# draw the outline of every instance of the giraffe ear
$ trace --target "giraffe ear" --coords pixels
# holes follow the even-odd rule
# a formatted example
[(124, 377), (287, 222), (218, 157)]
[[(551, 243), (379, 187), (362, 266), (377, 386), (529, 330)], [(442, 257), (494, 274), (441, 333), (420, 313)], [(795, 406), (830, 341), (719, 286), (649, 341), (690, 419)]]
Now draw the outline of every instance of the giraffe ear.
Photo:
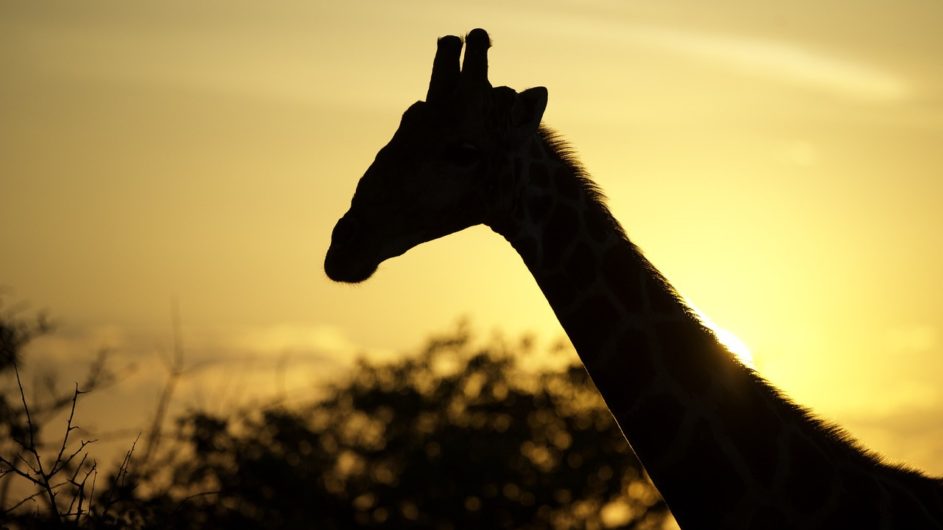
[(511, 109), (511, 136), (516, 143), (525, 141), (536, 133), (547, 105), (548, 93), (546, 87), (534, 87), (520, 92), (516, 96)]

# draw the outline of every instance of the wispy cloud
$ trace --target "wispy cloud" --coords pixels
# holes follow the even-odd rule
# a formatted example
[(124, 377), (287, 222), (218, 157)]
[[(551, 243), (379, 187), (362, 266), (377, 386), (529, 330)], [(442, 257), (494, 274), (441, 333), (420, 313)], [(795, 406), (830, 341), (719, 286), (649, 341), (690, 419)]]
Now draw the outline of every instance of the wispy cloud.
[(330, 354), (351, 356), (361, 352), (361, 347), (352, 342), (338, 327), (320, 324), (277, 324), (248, 330), (239, 338), (235, 342), (236, 349), (245, 349), (262, 354), (275, 355), (287, 353)]
[(574, 18), (558, 19), (549, 14), (552, 23), (546, 25), (554, 31), (581, 38), (591, 38), (596, 41), (603, 40), (620, 46), (641, 47), (696, 59), (740, 73), (767, 78), (771, 80), (829, 92), (868, 101), (881, 102), (895, 102), (910, 98), (913, 93), (912, 83), (906, 78), (860, 58), (843, 57), (822, 47), (793, 41), (731, 33), (713, 32), (653, 24), (635, 23), (629, 24), (597, 18), (585, 19), (582, 24), (574, 23)]
[(740, 36), (705, 33), (653, 27), (634, 27), (629, 32), (630, 38), (642, 44), (690, 56), (697, 57), (752, 74), (875, 101), (895, 101), (907, 98), (912, 91), (909, 83), (900, 77), (876, 67), (831, 55), (791, 42)]
[[(115, 25), (67, 26), (51, 24), (16, 30), (14, 37), (22, 52), (38, 54), (30, 63), (31, 67), (79, 77), (172, 86), (308, 104), (319, 98), (340, 99), (361, 105), (370, 100), (354, 88), (357, 98), (320, 91), (326, 73), (342, 70), (353, 79), (370, 68), (348, 68), (351, 57), (327, 52), (315, 38), (302, 35), (299, 39), (311, 38), (309, 45), (272, 38), (263, 41), (259, 47), (231, 48), (240, 35), (220, 27), (187, 31), (157, 27), (131, 33)], [(914, 92), (911, 81), (861, 57), (842, 56), (815, 44), (728, 32), (708, 31), (654, 24), (630, 23), (596, 17), (577, 17), (552, 11), (542, 14), (545, 23), (513, 28), (516, 33), (529, 32), (570, 40), (573, 47), (588, 52), (602, 40), (626, 49), (644, 48), (695, 59), (741, 73), (869, 101), (892, 102), (908, 99)], [(43, 61), (66, 49), (79, 60)], [(519, 11), (520, 18), (533, 16), (530, 12)], [(370, 60), (368, 56), (357, 56), (357, 62)], [(518, 10), (509, 11), (517, 18)]]
[(869, 447), (888, 457), (891, 462), (912, 465), (934, 476), (943, 475), (943, 422), (938, 421), (943, 413), (943, 404), (938, 399), (916, 404), (905, 405), (888, 411), (871, 413), (864, 411), (847, 415), (842, 421), (850, 431)]

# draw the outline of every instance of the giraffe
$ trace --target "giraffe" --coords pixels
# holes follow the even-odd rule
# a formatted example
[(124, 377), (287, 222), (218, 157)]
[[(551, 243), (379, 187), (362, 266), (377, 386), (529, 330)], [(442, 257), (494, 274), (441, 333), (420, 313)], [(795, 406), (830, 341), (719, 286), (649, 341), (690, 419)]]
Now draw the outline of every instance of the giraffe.
[(483, 223), (509, 242), (532, 273), (625, 436), (683, 529), (943, 529), (943, 481), (904, 467), (889, 465), (844, 434), (789, 400), (725, 349), (659, 272), (630, 241), (567, 144), (541, 123), (549, 92), (541, 86), (519, 92), (507, 87), (492, 87), (487, 76), (488, 33), (476, 28), (464, 38), (449, 36), (439, 38), (426, 100), (414, 103), (404, 112), (399, 128), (360, 179), (349, 209), (335, 226), (323, 267), (333, 281), (362, 282), (372, 275), (380, 263), (417, 245)]

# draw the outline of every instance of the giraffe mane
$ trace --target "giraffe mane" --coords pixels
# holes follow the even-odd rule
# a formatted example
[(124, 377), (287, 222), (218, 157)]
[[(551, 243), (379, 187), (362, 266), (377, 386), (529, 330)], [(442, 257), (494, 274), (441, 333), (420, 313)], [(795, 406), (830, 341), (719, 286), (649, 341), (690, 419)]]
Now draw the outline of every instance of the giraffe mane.
[(546, 145), (550, 147), (557, 157), (570, 169), (582, 191), (592, 200), (602, 206), (605, 210), (609, 223), (622, 237), (626, 237), (624, 231), (621, 226), (611, 214), (606, 206), (606, 196), (596, 183), (592, 179), (586, 169), (578, 159), (576, 151), (568, 141), (556, 131), (545, 125), (541, 125), (537, 133)]
[[(819, 417), (809, 409), (795, 402), (752, 368), (741, 364), (772, 401), (782, 404), (782, 413), (791, 415), (798, 421), (808, 426), (829, 442), (828, 449), (870, 466), (883, 468), (892, 471), (901, 482), (922, 484), (929, 487), (943, 487), (943, 478), (930, 477), (920, 470), (902, 464), (888, 463), (882, 455), (865, 447), (846, 430), (834, 423)], [(604, 212), (607, 223), (626, 243), (635, 247), (607, 206), (605, 195), (578, 159), (576, 151), (564, 137), (548, 126), (541, 125), (537, 133), (543, 141), (570, 171), (583, 193)], [(717, 340), (716, 334), (702, 322), (697, 314), (661, 273), (646, 259), (646, 268), (651, 277), (663, 285), (686, 309), (687, 314), (700, 323), (703, 330)]]
[(860, 462), (877, 467), (882, 467), (893, 471), (898, 474), (898, 479), (912, 481), (916, 479), (943, 485), (943, 479), (931, 478), (922, 471), (904, 464), (887, 462), (883, 455), (862, 445), (859, 441), (844, 428), (837, 424), (818, 416), (808, 408), (797, 403), (754, 370), (748, 368), (754, 378), (767, 393), (785, 405), (788, 412), (794, 414), (799, 421), (807, 425), (820, 434), (831, 443), (828, 448), (851, 456)]
[(575, 178), (579, 188), (591, 202), (597, 205), (603, 213), (607, 224), (625, 244), (631, 246), (644, 260), (644, 264), (650, 277), (665, 288), (668, 293), (682, 305), (689, 316), (701, 323), (704, 331), (716, 338), (716, 334), (712, 330), (705, 326), (696, 312), (664, 276), (644, 255), (630, 239), (619, 222), (611, 212), (607, 205), (607, 197), (578, 159), (576, 151), (564, 137), (548, 126), (541, 125), (538, 130), (538, 134), (542, 140), (568, 169)]

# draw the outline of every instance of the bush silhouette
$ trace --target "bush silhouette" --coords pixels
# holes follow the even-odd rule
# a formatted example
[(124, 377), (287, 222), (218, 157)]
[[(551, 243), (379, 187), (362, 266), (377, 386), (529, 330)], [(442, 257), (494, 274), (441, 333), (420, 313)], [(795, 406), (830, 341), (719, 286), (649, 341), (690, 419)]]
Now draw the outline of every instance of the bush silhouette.
[(531, 348), (528, 340), (510, 347), (499, 340), (477, 350), (462, 326), (455, 333), (432, 339), (418, 355), (385, 364), (360, 360), (347, 381), (332, 386), (327, 396), (311, 405), (292, 409), (276, 405), (226, 418), (196, 412), (178, 420), (178, 442), (160, 468), (133, 477), (115, 497), (124, 524), (141, 527), (208, 528), (561, 528), (586, 527), (659, 528), (668, 510), (643, 475), (641, 468), (581, 367), (528, 373), (517, 363)]
[[(305, 405), (275, 404), (222, 416), (195, 411), (177, 419), (175, 432), (152, 457), (127, 461), (108, 477), (102, 477), (84, 515), (69, 520), (85, 528), (307, 528), (330, 529), (367, 528), (660, 528), (669, 512), (653, 489), (582, 367), (525, 370), (520, 361), (535, 355), (531, 340), (509, 343), (498, 338), (477, 347), (464, 325), (451, 332), (429, 340), (419, 353), (390, 362), (358, 361), (348, 376), (324, 389), (321, 397)], [(59, 525), (55, 517), (36, 512), (9, 520), (19, 528)]]

